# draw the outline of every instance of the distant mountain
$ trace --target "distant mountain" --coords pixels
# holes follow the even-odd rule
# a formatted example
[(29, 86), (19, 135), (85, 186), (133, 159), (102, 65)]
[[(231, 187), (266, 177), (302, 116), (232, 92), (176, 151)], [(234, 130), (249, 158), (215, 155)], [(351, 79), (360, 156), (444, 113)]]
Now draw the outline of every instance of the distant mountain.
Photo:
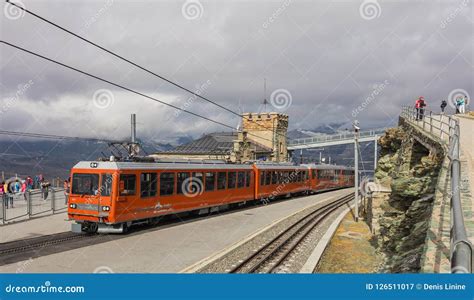
[[(0, 172), (4, 172), (5, 177), (13, 176), (16, 174), (23, 177), (27, 175), (43, 174), (47, 178), (57, 177), (66, 178), (72, 166), (82, 160), (95, 160), (101, 157), (109, 157), (112, 153), (106, 142), (74, 141), (42, 140), (43, 141), (20, 141), (16, 142), (0, 140)], [(152, 153), (158, 151), (168, 150), (174, 147), (169, 144), (160, 144), (145, 143), (143, 147), (144, 153)], [(112, 152), (117, 153), (117, 149)]]
[[(82, 160), (95, 160), (100, 157), (107, 157), (113, 154), (117, 154), (117, 150), (111, 150), (105, 142), (44, 140), (36, 141), (15, 141), (0, 140), (0, 172), (4, 172), (5, 178), (17, 174), (21, 176), (42, 174), (47, 178), (57, 177), (66, 178), (72, 166)], [(323, 150), (312, 149), (303, 151), (303, 162), (319, 162), (319, 151), (327, 164), (331, 156), (331, 163), (336, 163), (342, 165), (353, 165), (353, 144), (329, 147)], [(310, 129), (300, 129), (288, 131), (288, 135), (290, 139), (311, 137), (337, 133), (345, 130), (339, 122)], [(172, 141), (165, 142), (142, 142), (143, 154), (150, 154), (156, 152), (169, 150), (178, 145), (186, 144), (192, 141), (192, 137), (181, 136)], [(365, 162), (364, 168), (369, 169), (373, 168), (371, 162), (373, 158), (373, 146), (369, 148), (366, 142), (361, 148), (363, 155), (361, 161)], [(300, 162), (301, 151), (295, 151), (293, 158), (295, 162)]]

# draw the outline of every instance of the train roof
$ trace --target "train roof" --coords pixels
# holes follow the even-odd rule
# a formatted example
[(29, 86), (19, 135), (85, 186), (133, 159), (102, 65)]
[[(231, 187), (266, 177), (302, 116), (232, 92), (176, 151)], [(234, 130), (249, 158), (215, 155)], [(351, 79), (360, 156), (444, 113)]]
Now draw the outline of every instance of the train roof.
[(325, 170), (323, 169), (338, 170), (354, 170), (354, 168), (352, 167), (336, 165), (322, 164), (304, 164), (302, 165), (313, 169), (318, 169)]
[(165, 170), (180, 170), (195, 169), (199, 170), (218, 169), (227, 169), (250, 170), (252, 169), (252, 165), (239, 164), (203, 163), (173, 163), (165, 162), (167, 163), (153, 162), (144, 162), (104, 161), (80, 161), (72, 169), (81, 169), (122, 170), (158, 170), (156, 169)]

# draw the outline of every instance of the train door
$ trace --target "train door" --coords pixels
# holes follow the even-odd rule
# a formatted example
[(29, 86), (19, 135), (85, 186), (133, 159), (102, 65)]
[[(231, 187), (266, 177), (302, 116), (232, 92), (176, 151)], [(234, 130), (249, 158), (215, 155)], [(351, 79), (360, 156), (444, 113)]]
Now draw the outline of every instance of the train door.
[(115, 209), (116, 222), (120, 222), (127, 221), (133, 218), (133, 212), (134, 206), (132, 205), (137, 196), (137, 175), (132, 173), (119, 173), (118, 193)]

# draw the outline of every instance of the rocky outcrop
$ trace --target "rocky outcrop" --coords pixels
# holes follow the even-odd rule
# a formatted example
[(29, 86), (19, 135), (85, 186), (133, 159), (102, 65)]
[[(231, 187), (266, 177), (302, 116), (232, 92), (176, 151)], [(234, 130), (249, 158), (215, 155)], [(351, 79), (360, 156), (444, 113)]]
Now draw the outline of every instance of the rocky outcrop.
[(379, 143), (381, 150), (380, 157), (375, 176), (380, 185), (391, 188), (391, 195), (380, 198), (378, 205), (378, 210), (374, 211), (374, 222), (378, 224), (375, 228), (379, 250), (385, 255), (385, 264), (382, 271), (389, 272), (418, 272), (420, 268), (420, 261), (429, 224), (437, 176), (442, 162), (442, 155), (441, 151), (431, 152), (416, 140), (407, 128), (399, 127), (387, 130), (386, 134), (380, 138)]

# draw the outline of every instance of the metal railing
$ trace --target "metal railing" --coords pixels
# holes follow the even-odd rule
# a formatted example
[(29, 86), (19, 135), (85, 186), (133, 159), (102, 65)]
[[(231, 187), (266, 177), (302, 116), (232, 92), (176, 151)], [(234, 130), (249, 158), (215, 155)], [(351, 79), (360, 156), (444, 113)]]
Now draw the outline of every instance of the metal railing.
[(461, 171), (459, 141), (460, 136), (459, 121), (452, 117), (447, 115), (436, 115), (429, 111), (424, 111), (422, 118), (414, 107), (405, 106), (402, 110), (401, 117), (409, 122), (418, 126), (438, 137), (444, 142), (445, 148), (448, 152), (448, 157), (450, 161), (451, 193), (450, 205), (451, 209), (450, 251), (451, 273), (472, 273), (473, 269), (473, 256), (472, 245), (468, 238), (464, 221), (461, 198), (460, 187), (460, 183)]
[(30, 190), (24, 193), (17, 193), (15, 194), (9, 193), (0, 197), (0, 222), (3, 224), (19, 220), (25, 220), (33, 217), (50, 215), (59, 212), (64, 211), (67, 207), (66, 198), (63, 188), (57, 188), (49, 187), (48, 189), (38, 190)]
[[(319, 143), (344, 140), (350, 139), (352, 140), (354, 139), (354, 135), (353, 131), (346, 131), (342, 133), (328, 135), (317, 137), (303, 138), (297, 139), (293, 139), (289, 141), (288, 146), (304, 145), (306, 144)], [(375, 137), (376, 135), (380, 135), (385, 132), (386, 128), (381, 129), (377, 129), (365, 131), (361, 131), (359, 134), (359, 138), (370, 137)]]

